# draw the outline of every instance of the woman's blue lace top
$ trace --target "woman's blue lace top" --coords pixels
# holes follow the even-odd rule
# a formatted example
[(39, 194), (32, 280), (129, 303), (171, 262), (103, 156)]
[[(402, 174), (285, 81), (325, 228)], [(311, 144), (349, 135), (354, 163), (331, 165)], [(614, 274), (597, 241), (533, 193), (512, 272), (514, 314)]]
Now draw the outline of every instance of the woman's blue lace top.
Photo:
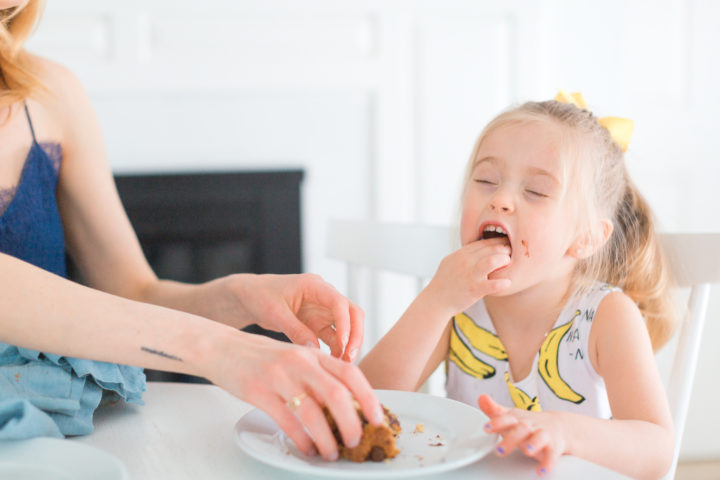
[[(141, 368), (69, 357), (31, 350), (0, 342), (0, 440), (17, 439), (39, 436), (56, 436), (89, 434), (93, 429), (92, 416), (102, 399), (122, 399), (135, 403), (142, 403), (141, 396), (145, 388), (145, 376)], [(26, 105), (25, 110), (33, 140), (17, 186), (9, 189), (0, 189), (0, 252), (16, 257), (58, 275), (66, 277), (64, 234), (56, 200), (56, 195), (62, 154), (60, 144), (41, 144), (37, 142)]]
[(33, 137), (33, 143), (28, 154), (18, 183), (16, 187), (0, 191), (0, 251), (35, 265), (58, 275), (66, 276), (65, 249), (63, 231), (56, 199), (56, 193), (61, 155), (60, 144), (39, 144)]

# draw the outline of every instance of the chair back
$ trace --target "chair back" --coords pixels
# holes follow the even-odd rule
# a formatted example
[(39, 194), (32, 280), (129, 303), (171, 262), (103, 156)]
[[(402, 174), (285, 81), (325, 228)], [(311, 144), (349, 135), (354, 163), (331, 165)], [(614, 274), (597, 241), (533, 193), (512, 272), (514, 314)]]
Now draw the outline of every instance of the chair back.
[(690, 292), (686, 314), (677, 333), (677, 345), (667, 388), (668, 398), (675, 429), (675, 443), (674, 456), (671, 468), (664, 478), (671, 479), (675, 476), (696, 370), (701, 340), (710, 296), (711, 284), (720, 282), (720, 234), (710, 233), (687, 234), (670, 233), (659, 236), (668, 255), (672, 270), (679, 287), (689, 288)]

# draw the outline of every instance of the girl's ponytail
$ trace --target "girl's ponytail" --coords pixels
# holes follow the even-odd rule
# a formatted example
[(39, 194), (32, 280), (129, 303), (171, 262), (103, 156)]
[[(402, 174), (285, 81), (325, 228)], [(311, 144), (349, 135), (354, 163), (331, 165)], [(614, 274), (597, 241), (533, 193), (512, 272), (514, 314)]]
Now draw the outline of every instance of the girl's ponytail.
[(658, 350), (671, 338), (677, 324), (678, 317), (672, 295), (673, 282), (667, 259), (654, 227), (654, 222), (650, 208), (645, 200), (625, 173), (625, 191), (618, 205), (614, 221), (614, 230), (606, 248), (605, 260), (602, 267), (604, 280), (611, 284), (622, 288), (625, 293), (635, 301), (645, 319), (654, 350)]

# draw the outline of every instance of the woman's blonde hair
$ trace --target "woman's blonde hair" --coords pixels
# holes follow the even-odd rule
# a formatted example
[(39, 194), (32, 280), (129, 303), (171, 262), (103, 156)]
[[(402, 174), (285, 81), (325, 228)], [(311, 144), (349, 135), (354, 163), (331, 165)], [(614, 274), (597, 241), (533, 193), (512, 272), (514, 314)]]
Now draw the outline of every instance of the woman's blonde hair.
[(23, 44), (37, 23), (44, 6), (44, 0), (30, 0), (21, 6), (0, 10), (0, 107), (12, 104), (25, 99), (37, 91), (43, 89), (42, 84), (30, 68), (28, 54), (23, 48)]
[(622, 150), (612, 139), (608, 130), (602, 126), (591, 112), (566, 103), (551, 100), (542, 102), (528, 102), (500, 114), (487, 125), (476, 142), (470, 161), (467, 179), (473, 170), (481, 144), (491, 132), (502, 126), (534, 122), (551, 122), (560, 127), (565, 194), (570, 193), (575, 204), (578, 226), (578, 233), (593, 238), (603, 238), (601, 218), (610, 220), (614, 227), (608, 241), (590, 257), (579, 260), (574, 272), (573, 284), (577, 287), (575, 293), (585, 290), (597, 280), (620, 287), (638, 306), (645, 319), (654, 350), (659, 350), (671, 337), (680, 318), (671, 292), (675, 284), (665, 254), (655, 231), (653, 215), (647, 203), (630, 179)]

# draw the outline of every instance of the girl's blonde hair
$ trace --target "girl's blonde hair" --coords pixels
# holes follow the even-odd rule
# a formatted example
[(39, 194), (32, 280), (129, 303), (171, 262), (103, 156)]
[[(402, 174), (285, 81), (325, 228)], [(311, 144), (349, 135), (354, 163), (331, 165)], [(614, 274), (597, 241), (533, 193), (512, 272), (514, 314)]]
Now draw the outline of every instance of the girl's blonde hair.
[(575, 204), (579, 234), (596, 239), (603, 236), (601, 219), (609, 219), (613, 225), (613, 231), (608, 241), (592, 256), (579, 260), (573, 275), (573, 283), (577, 287), (575, 293), (585, 290), (597, 280), (620, 287), (638, 306), (645, 319), (654, 350), (659, 350), (671, 337), (680, 318), (671, 291), (675, 284), (665, 254), (655, 231), (653, 215), (648, 205), (629, 177), (622, 151), (592, 113), (573, 105), (552, 100), (541, 102), (529, 102), (502, 113), (487, 125), (475, 143), (466, 179), (471, 173), (477, 160), (478, 151), (484, 140), (491, 132), (502, 126), (534, 122), (552, 122), (560, 127), (565, 194), (570, 193)]
[(29, 57), (26, 51), (22, 48), (25, 41), (35, 26), (43, 9), (44, 0), (30, 0), (26, 3), (17, 7), (0, 10), (0, 107), (7, 106), (27, 98), (38, 90), (42, 90), (43, 86), (30, 67)]

